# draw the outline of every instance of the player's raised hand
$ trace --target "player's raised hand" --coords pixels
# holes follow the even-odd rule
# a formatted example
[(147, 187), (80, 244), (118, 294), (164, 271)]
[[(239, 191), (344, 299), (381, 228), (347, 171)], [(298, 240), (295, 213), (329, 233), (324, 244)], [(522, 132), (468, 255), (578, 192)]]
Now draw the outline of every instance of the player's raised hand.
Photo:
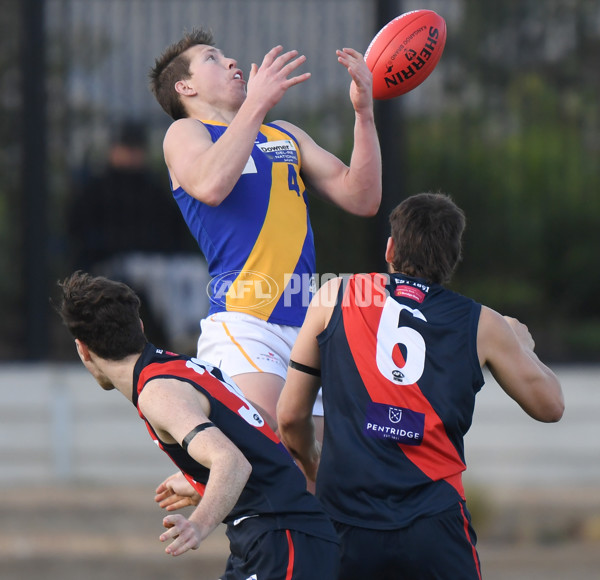
[(350, 87), (350, 98), (356, 112), (360, 112), (373, 109), (373, 83), (372, 74), (366, 64), (362, 54), (351, 48), (346, 48), (336, 51), (339, 62), (346, 67), (352, 79)]
[(289, 88), (305, 81), (312, 75), (308, 72), (291, 76), (306, 60), (305, 55), (299, 55), (297, 50), (283, 52), (283, 47), (279, 45), (270, 50), (265, 56), (260, 67), (254, 63), (252, 64), (247, 86), (247, 100), (259, 100), (270, 109), (278, 103)]

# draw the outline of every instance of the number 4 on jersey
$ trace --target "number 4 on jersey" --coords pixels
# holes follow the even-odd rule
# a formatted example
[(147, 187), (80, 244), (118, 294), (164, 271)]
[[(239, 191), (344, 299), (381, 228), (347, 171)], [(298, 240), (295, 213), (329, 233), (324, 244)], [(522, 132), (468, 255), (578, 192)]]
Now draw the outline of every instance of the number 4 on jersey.
[(288, 164), (288, 187), (290, 191), (295, 191), (299, 197), (300, 195), (300, 190), (297, 173), (295, 168), (292, 164)]

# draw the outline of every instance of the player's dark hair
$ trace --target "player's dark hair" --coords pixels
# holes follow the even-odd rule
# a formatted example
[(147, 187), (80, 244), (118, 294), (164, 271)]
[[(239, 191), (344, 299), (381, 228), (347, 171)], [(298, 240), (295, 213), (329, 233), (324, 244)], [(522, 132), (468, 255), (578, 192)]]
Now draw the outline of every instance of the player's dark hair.
[(462, 236), (466, 223), (464, 212), (456, 205), (448, 195), (440, 193), (422, 193), (407, 198), (394, 209), (390, 216), (391, 234), (394, 244), (394, 259), (392, 264), (394, 271), (424, 279), (431, 283), (443, 284), (448, 282), (461, 258), (462, 246)]
[(62, 291), (60, 303), (56, 308), (64, 323), (75, 338), (81, 340), (93, 353), (107, 360), (120, 360), (130, 355), (142, 352), (147, 342), (139, 318), (140, 299), (130, 287), (125, 284), (102, 277), (95, 277), (81, 271), (77, 271), (58, 284)]
[(175, 84), (181, 80), (189, 79), (191, 75), (189, 68), (190, 58), (184, 53), (190, 48), (197, 45), (203, 45), (214, 46), (214, 41), (212, 33), (204, 29), (200, 28), (184, 34), (181, 40), (169, 46), (155, 62), (155, 66), (150, 70), (150, 87), (155, 97), (165, 112), (175, 120), (187, 117), (187, 113), (179, 95), (175, 89)]

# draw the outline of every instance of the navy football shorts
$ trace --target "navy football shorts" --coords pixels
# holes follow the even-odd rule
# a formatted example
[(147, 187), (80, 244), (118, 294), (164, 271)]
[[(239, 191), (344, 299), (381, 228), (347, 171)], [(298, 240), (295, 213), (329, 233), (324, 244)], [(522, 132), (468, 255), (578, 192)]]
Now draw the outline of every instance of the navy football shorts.
[(338, 577), (340, 549), (337, 543), (298, 531), (281, 529), (265, 531), (257, 537), (253, 532), (245, 533), (237, 528), (232, 532), (230, 527), (227, 534), (230, 540), (231, 554), (227, 562), (227, 568), (220, 580), (333, 580)]
[(461, 503), (459, 508), (444, 512), (435, 516), (420, 518), (405, 528), (394, 530), (379, 530), (362, 528), (337, 522), (334, 523), (341, 541), (342, 550), (340, 580), (364, 580), (370, 578), (381, 580), (481, 580), (480, 563), (476, 548), (476, 536), (470, 522), (470, 515)]

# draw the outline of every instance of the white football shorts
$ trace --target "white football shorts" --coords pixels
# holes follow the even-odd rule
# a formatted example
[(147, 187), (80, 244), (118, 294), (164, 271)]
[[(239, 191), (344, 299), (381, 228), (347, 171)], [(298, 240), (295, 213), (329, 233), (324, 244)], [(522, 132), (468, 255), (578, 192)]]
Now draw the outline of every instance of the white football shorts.
[[(197, 357), (218, 367), (235, 380), (235, 375), (254, 372), (263, 372), (275, 374), (285, 380), (292, 347), (299, 332), (299, 327), (271, 323), (248, 314), (236, 312), (219, 312), (200, 321), (201, 331), (197, 346)], [(312, 414), (323, 416), (321, 392), (320, 390)]]

